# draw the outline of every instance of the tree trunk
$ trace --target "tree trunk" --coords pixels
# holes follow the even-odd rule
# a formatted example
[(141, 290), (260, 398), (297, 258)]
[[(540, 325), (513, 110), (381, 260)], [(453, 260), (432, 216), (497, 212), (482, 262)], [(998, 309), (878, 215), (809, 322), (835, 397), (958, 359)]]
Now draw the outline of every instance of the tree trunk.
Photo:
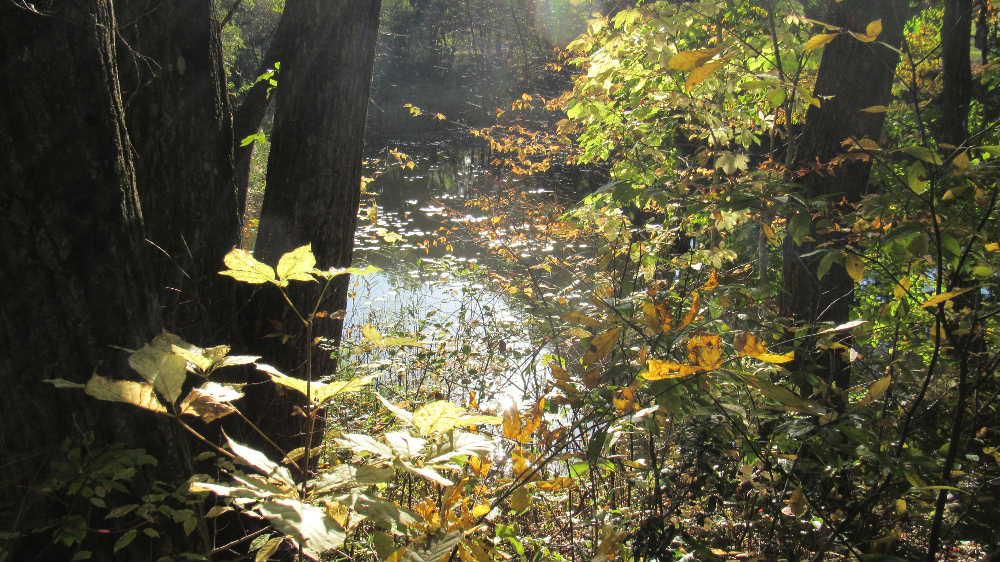
[[(234, 128), (235, 132), (234, 143), (237, 194), (241, 209), (245, 209), (249, 187), (252, 166), (253, 152), (256, 148), (254, 144), (242, 146), (242, 140), (258, 131), (270, 105), (269, 91), (272, 87), (268, 81), (261, 81), (253, 85), (244, 95), (234, 115)], [(291, 28), (290, 21), (283, 13), (258, 72), (258, 77), (273, 68), (276, 62), (280, 62), (286, 49), (285, 42)], [(276, 77), (280, 81), (280, 71)]]
[(118, 4), (117, 14), (130, 49), (119, 51), (129, 130), (136, 156), (136, 171), (142, 199), (151, 259), (168, 316), (167, 327), (195, 340), (229, 339), (234, 300), (232, 283), (216, 274), (221, 269), (223, 256), (239, 242), (242, 217), (233, 176), (233, 122), (227, 94), (218, 26), (212, 19), (211, 2), (192, 2), (185, 0), (134, 0)]
[[(869, 21), (882, 19), (883, 28), (877, 42), (864, 43), (844, 32), (825, 47), (813, 95), (823, 101), (820, 106), (809, 108), (801, 141), (794, 151), (794, 163), (806, 172), (799, 180), (808, 199), (826, 198), (834, 209), (830, 218), (836, 221), (850, 214), (854, 204), (859, 202), (868, 185), (870, 162), (857, 159), (847, 159), (828, 168), (832, 160), (846, 152), (841, 141), (866, 137), (879, 139), (884, 119), (884, 114), (860, 112), (868, 106), (887, 105), (891, 99), (891, 87), (900, 55), (878, 42), (898, 48), (901, 43), (903, 26), (907, 17), (907, 2), (903, 0), (872, 2), (865, 0), (846, 0), (835, 7), (831, 23), (856, 32), (864, 32)], [(821, 280), (817, 275), (817, 259), (800, 257), (814, 248), (811, 244), (797, 245), (789, 235), (783, 247), (783, 292), (781, 302), (782, 314), (804, 323), (831, 321), (838, 324), (848, 320), (853, 300), (854, 282), (842, 265), (835, 264)], [(844, 389), (849, 381), (849, 372), (839, 354), (827, 354), (827, 364), (820, 367), (823, 375)], [(818, 243), (830, 235), (812, 232)]]
[[(134, 433), (149, 416), (131, 417), (126, 408), (102, 406), (76, 392), (56, 389), (40, 381), (52, 377), (84, 382), (94, 369), (109, 376), (125, 373), (124, 354), (110, 346), (138, 347), (159, 329), (157, 296), (143, 262), (142, 219), (116, 67), (116, 25), (111, 0), (87, 2), (36, 2), (44, 16), (11, 2), (0, 2), (0, 58), (5, 76), (16, 77), (0, 83), (0, 153), (1, 157), (0, 224), (0, 300), (0, 449), (3, 453), (4, 498), (20, 500), (17, 521), (0, 521), (4, 529), (31, 528), (31, 515), (46, 515), (38, 498), (25, 491), (39, 484), (47, 462), (62, 440), (78, 434), (81, 428), (102, 432), (117, 421), (128, 420)], [(50, 551), (15, 553), (13, 560), (58, 559)]]
[(967, 136), (969, 111), (973, 87), (971, 71), (970, 46), (972, 18), (972, 0), (946, 0), (941, 33), (942, 49), (942, 71), (943, 87), (941, 101), (940, 141), (957, 146), (961, 145)]
[[(255, 254), (264, 262), (274, 264), (282, 253), (310, 242), (321, 267), (350, 265), (359, 199), (363, 140), (378, 23), (380, 0), (288, 0), (283, 18), (297, 33), (289, 37), (280, 72), (265, 194)], [(264, 291), (253, 312), (258, 336), (278, 330), (292, 336), (289, 345), (274, 357), (280, 366), (304, 378), (305, 346), (303, 328), (279, 299), (269, 298)], [(335, 311), (346, 307), (348, 278), (340, 277), (328, 293), (322, 310)], [(334, 343), (340, 340), (341, 320), (318, 320), (311, 335)], [(319, 295), (314, 285), (301, 285), (295, 301), (306, 314)], [(335, 367), (328, 354), (313, 346), (316, 376), (328, 374)], [(293, 443), (300, 439), (293, 428), (286, 428), (280, 442)], [(274, 422), (261, 421), (275, 431)]]

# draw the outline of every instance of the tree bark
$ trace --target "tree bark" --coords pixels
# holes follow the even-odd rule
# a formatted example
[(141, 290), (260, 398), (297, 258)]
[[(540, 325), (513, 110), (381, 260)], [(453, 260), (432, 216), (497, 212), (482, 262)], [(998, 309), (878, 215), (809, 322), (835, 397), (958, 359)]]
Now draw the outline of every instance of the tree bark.
[[(288, 38), (280, 72), (274, 124), (260, 227), (255, 252), (258, 259), (274, 264), (282, 253), (310, 242), (321, 267), (349, 266), (359, 201), (363, 140), (381, 0), (288, 0), (283, 18), (297, 32)], [(256, 316), (252, 324), (258, 336), (278, 330), (292, 336), (288, 346), (273, 353), (279, 365), (305, 379), (305, 335), (300, 324), (280, 300), (263, 293), (253, 311)], [(346, 307), (348, 278), (338, 278), (327, 293), (323, 310), (335, 311)], [(318, 320), (311, 335), (333, 343), (340, 341), (341, 320)], [(307, 314), (319, 295), (314, 285), (299, 285), (295, 303)], [(311, 343), (317, 376), (329, 374), (334, 367), (328, 352), (322, 352)], [(279, 442), (294, 443), (302, 439), (296, 430), (285, 427)], [(275, 431), (274, 422), (266, 419), (261, 421)]]
[(224, 255), (239, 242), (242, 213), (234, 183), (232, 115), (228, 99), (219, 30), (212, 17), (211, 2), (192, 2), (185, 0), (133, 0), (116, 6), (122, 34), (130, 48), (119, 51), (129, 131), (136, 154), (136, 171), (144, 210), (152, 264), (168, 316), (167, 327), (195, 340), (229, 339), (233, 306), (233, 284), (217, 275)]
[[(801, 140), (794, 150), (793, 163), (803, 171), (799, 180), (808, 199), (827, 198), (833, 209), (832, 219), (848, 214), (867, 190), (871, 162), (857, 159), (845, 159), (836, 163), (831, 162), (847, 152), (841, 143), (846, 139), (879, 138), (885, 116), (880, 113), (864, 113), (860, 109), (877, 105), (888, 105), (891, 99), (891, 87), (900, 55), (878, 42), (898, 48), (901, 43), (903, 26), (907, 18), (908, 9), (906, 0), (871, 2), (865, 0), (847, 0), (835, 6), (830, 23), (862, 34), (870, 21), (882, 19), (883, 28), (877, 42), (864, 43), (844, 32), (825, 47), (813, 95), (821, 100), (820, 107), (812, 106), (808, 111)], [(783, 246), (783, 291), (781, 301), (782, 314), (804, 323), (829, 321), (840, 323), (848, 320), (853, 300), (854, 282), (842, 265), (835, 264), (821, 280), (817, 275), (817, 259), (800, 257), (814, 248), (812, 244), (799, 245), (788, 235)], [(849, 379), (849, 372), (838, 354), (829, 354), (828, 364), (821, 367), (828, 378), (844, 389)], [(817, 241), (828, 235), (812, 232)]]
[[(0, 2), (0, 55), (5, 75), (13, 78), (0, 83), (0, 152), (1, 156), (0, 225), (0, 324), (0, 446), (4, 460), (2, 482), (6, 498), (20, 498), (20, 519), (0, 522), (4, 529), (31, 528), (30, 514), (46, 510), (29, 491), (45, 473), (46, 461), (63, 440), (87, 428), (99, 432), (122, 428), (121, 420), (131, 420), (131, 431), (138, 432), (140, 424), (122, 407), (100, 405), (77, 392), (55, 389), (41, 381), (52, 377), (84, 382), (94, 369), (109, 376), (125, 373), (124, 354), (110, 346), (137, 347), (159, 330), (157, 296), (143, 260), (143, 222), (116, 68), (117, 29), (111, 0), (87, 2), (36, 2), (40, 15), (11, 2)], [(59, 559), (44, 551), (14, 554), (14, 560)]]
[(957, 146), (961, 145), (967, 136), (969, 111), (973, 90), (971, 67), (970, 48), (972, 17), (972, 0), (946, 0), (941, 33), (942, 49), (942, 71), (943, 87), (941, 100), (940, 141)]

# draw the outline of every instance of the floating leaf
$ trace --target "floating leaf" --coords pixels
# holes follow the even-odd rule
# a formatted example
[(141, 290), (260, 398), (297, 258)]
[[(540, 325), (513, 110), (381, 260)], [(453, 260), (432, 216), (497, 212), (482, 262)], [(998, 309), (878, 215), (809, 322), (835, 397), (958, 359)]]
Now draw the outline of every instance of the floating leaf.
[(256, 260), (251, 253), (241, 249), (234, 249), (225, 256), (224, 263), (230, 269), (220, 272), (220, 274), (231, 277), (239, 281), (251, 284), (263, 284), (276, 281), (275, 271), (271, 267)]

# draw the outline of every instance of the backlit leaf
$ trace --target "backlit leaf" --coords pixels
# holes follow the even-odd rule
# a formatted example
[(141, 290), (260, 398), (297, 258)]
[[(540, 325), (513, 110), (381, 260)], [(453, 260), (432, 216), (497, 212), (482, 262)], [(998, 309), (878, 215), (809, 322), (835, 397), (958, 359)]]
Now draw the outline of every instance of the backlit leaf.
[(229, 276), (239, 281), (251, 284), (262, 284), (276, 281), (276, 276), (273, 268), (256, 260), (251, 253), (241, 249), (234, 249), (225, 256), (224, 263), (229, 269), (220, 272), (221, 275)]
[(311, 275), (316, 265), (316, 259), (314, 255), (310, 244), (295, 249), (281, 256), (276, 268), (276, 272), (278, 279), (286, 284), (289, 281), (313, 281), (316, 279)]
[(924, 308), (928, 308), (943, 303), (974, 289), (972, 288), (966, 288), (962, 289), (958, 289), (935, 295), (923, 302), (921, 306)]
[(85, 393), (100, 400), (127, 403), (158, 413), (167, 413), (166, 407), (159, 401), (152, 385), (146, 383), (124, 380), (114, 380), (97, 375), (93, 375), (84, 387)]
[(671, 58), (668, 64), (669, 68), (673, 70), (686, 71), (691, 71), (700, 66), (705, 62), (720, 52), (720, 48), (709, 48), (679, 52)]
[(713, 61), (698, 67), (691, 71), (685, 82), (686, 89), (690, 90), (707, 79), (719, 69), (723, 65), (722, 61)]
[(819, 34), (812, 37), (803, 45), (803, 49), (806, 53), (823, 47), (834, 40), (839, 34), (837, 33), (825, 33), (823, 34)]

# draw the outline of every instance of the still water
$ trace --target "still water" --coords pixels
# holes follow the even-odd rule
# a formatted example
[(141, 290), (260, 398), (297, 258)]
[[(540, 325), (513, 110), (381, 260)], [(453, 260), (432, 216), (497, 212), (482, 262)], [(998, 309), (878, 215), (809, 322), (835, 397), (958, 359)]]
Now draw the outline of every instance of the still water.
[[(548, 187), (560, 183), (557, 177), (518, 178), (492, 168), (486, 150), (477, 144), (444, 141), (392, 147), (412, 157), (412, 169), (403, 166), (385, 149), (373, 167), (386, 170), (367, 187), (375, 199), (362, 202), (355, 244), (354, 264), (380, 267), (380, 273), (353, 277), (345, 325), (346, 341), (359, 341), (362, 326), (374, 325), (385, 333), (414, 335), (461, 360), (462, 364), (436, 364), (447, 394), (456, 395), (473, 390), (491, 402), (520, 401), (535, 394), (541, 387), (544, 356), (548, 353), (545, 338), (531, 328), (537, 321), (530, 306), (492, 283), (489, 274), (497, 275), (501, 261), (490, 247), (495, 243), (474, 235), (474, 226), (493, 217), (466, 202), (515, 190), (560, 207), (574, 196), (567, 190)], [(523, 237), (503, 244), (533, 259), (567, 248)], [(371, 212), (371, 205), (377, 205), (377, 213)]]

